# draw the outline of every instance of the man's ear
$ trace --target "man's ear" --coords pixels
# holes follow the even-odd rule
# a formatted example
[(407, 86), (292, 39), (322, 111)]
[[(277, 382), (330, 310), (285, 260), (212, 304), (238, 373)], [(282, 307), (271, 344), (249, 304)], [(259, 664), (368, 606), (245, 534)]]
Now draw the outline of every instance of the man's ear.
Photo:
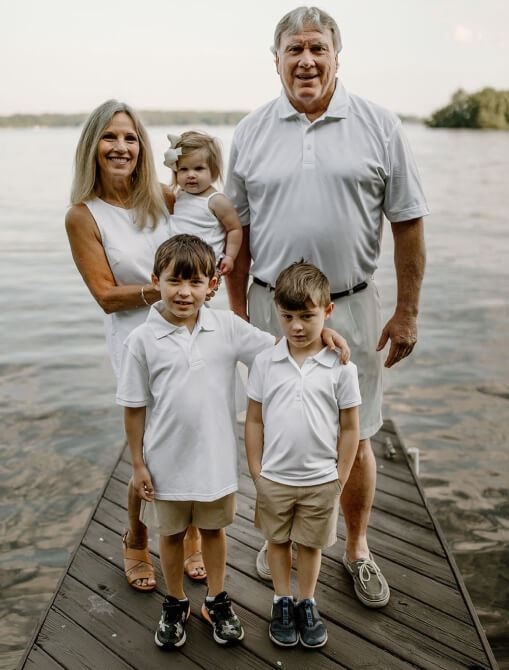
[(334, 309), (334, 304), (332, 301), (325, 309), (325, 318), (327, 319), (331, 316)]
[(336, 72), (338, 71), (339, 67), (339, 53), (336, 53)]
[(153, 273), (151, 275), (151, 281), (153, 286), (158, 290), (160, 290), (159, 282), (159, 278)]
[(276, 70), (278, 74), (279, 75), (280, 75), (279, 64), (279, 57), (277, 53), (276, 52), (274, 63), (275, 61)]

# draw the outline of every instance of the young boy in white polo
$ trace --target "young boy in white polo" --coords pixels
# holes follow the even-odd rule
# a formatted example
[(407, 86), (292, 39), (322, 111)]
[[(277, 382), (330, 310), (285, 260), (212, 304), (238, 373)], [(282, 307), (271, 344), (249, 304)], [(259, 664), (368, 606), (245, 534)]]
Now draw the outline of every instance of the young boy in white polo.
[[(249, 469), (257, 491), (255, 522), (268, 542), (267, 555), (275, 591), (269, 629), (269, 639), (281, 646), (294, 646), (300, 641), (305, 648), (323, 647), (327, 640), (327, 631), (317, 609), (314, 594), (321, 564), (321, 549), (335, 544), (340, 492), (347, 480), (354, 461), (359, 439), (358, 407), (361, 403), (356, 367), (352, 362), (342, 366), (334, 353), (324, 348), (320, 334), (334, 307), (327, 278), (314, 265), (299, 262), (282, 271), (276, 282), (274, 298), (285, 337), (274, 347), (257, 355), (247, 382), (249, 401), (245, 429), (246, 449)], [(297, 601), (293, 599), (291, 586), (292, 542), (297, 544)]]
[(244, 631), (224, 587), (226, 556), (225, 527), (233, 521), (238, 477), (235, 406), (234, 396), (236, 364), (239, 360), (250, 366), (256, 354), (274, 344), (274, 337), (255, 328), (229, 311), (203, 308), (204, 302), (216, 285), (216, 260), (211, 247), (194, 235), (178, 235), (163, 243), (157, 251), (152, 280), (161, 293), (162, 300), (152, 306), (145, 323), (134, 329), (125, 342), (116, 402), (124, 407), (125, 426), (132, 459), (134, 483), (138, 495), (146, 502), (142, 520), (159, 532), (161, 565), (168, 591), (155, 635), (155, 643), (162, 648), (180, 647), (186, 640), (185, 625), (191, 609), (183, 585), (184, 564), (183, 541), (187, 526), (192, 525), (201, 530), (203, 558), (208, 577), (208, 592), (201, 610), (203, 617), (212, 625), (215, 642), (222, 644), (243, 640)]

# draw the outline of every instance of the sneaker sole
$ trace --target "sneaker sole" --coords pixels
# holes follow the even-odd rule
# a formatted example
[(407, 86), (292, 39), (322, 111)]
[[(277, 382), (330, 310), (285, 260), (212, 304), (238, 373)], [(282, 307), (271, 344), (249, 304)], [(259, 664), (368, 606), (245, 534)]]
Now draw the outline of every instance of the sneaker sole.
[(154, 637), (155, 643), (159, 648), (168, 650), (171, 649), (181, 647), (186, 641), (186, 635), (185, 630), (181, 640), (174, 644), (168, 643), (163, 643), (158, 639), (157, 634), (157, 630)]
[(257, 555), (256, 562), (256, 570), (259, 577), (265, 581), (272, 580), (272, 575), (267, 563), (267, 543), (265, 542), (263, 546), (260, 550)]
[(324, 641), (318, 644), (312, 645), (306, 644), (303, 640), (299, 633), (299, 639), (302, 646), (309, 649), (314, 649), (322, 647), (327, 643), (328, 637), (328, 636), (327, 632)]
[(269, 629), (269, 637), (272, 642), (278, 646), (287, 648), (296, 646), (299, 642), (299, 638), (297, 635), (297, 638), (295, 642), (289, 643), (284, 643), (276, 639), (271, 633), (270, 628)]
[(216, 643), (221, 645), (234, 644), (243, 640), (244, 638), (245, 632), (243, 628), (241, 628), (241, 635), (237, 638), (229, 640), (225, 640), (217, 636), (214, 624), (210, 617), (205, 605), (202, 605), (201, 612), (203, 618), (212, 626), (213, 632), (213, 637)]

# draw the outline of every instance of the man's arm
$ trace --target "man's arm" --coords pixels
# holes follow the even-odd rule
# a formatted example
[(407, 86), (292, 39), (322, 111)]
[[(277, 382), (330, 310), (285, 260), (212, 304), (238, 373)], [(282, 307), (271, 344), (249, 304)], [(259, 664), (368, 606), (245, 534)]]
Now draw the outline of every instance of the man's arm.
[(382, 331), (377, 348), (380, 352), (390, 339), (390, 349), (384, 364), (388, 369), (411, 353), (417, 341), (417, 318), (419, 305), (420, 291), (424, 273), (426, 257), (422, 217), (411, 220), (391, 224), (394, 241), (394, 260), (397, 283), (397, 304), (393, 315), (385, 325)]
[(263, 431), (262, 404), (256, 401), (249, 399), (245, 425), (245, 446), (249, 471), (253, 481), (257, 479), (261, 471), (263, 448)]
[(228, 295), (231, 308), (235, 314), (248, 321), (247, 306), (247, 291), (250, 267), (251, 263), (249, 226), (244, 226), (242, 230), (243, 234), (240, 249), (236, 259), (234, 267), (231, 273), (225, 277)]

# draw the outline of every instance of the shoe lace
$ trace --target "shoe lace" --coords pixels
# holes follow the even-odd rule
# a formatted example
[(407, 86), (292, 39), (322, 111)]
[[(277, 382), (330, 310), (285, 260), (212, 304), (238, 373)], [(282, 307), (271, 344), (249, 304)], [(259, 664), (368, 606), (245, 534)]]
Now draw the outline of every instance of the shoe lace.
[(281, 610), (282, 614), (282, 623), (284, 626), (288, 626), (290, 622), (290, 601), (287, 599), (283, 599), (281, 604), (282, 608)]
[(314, 620), (312, 604), (310, 602), (306, 602), (303, 607), (304, 612), (306, 619), (306, 625), (311, 628), (314, 624)]
[(376, 563), (370, 559), (364, 559), (358, 563), (358, 577), (364, 588), (368, 582), (371, 581), (373, 575), (377, 578), (381, 589), (382, 587), (381, 572)]
[(231, 607), (231, 603), (228, 601), (224, 601), (213, 605), (214, 616), (217, 626), (225, 633), (232, 633), (236, 631), (236, 618)]

